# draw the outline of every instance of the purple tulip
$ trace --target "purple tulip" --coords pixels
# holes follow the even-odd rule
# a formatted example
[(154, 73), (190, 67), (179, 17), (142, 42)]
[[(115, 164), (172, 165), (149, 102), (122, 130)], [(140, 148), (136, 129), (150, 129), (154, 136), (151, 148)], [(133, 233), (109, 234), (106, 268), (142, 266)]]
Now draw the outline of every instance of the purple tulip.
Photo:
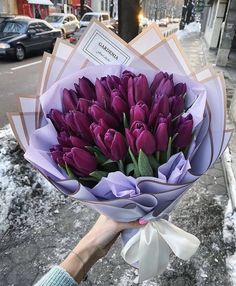
[(74, 121), (76, 125), (78, 130), (79, 130), (79, 135), (80, 133), (81, 137), (90, 142), (92, 142), (92, 136), (90, 130), (90, 125), (91, 123), (87, 115), (84, 114), (78, 111), (73, 113), (74, 119)]
[(75, 136), (70, 136), (69, 138), (71, 143), (73, 147), (77, 147), (83, 149), (87, 146), (91, 145), (88, 143), (90, 142), (85, 141), (85, 140)]
[(160, 115), (166, 117), (168, 116), (170, 112), (169, 103), (169, 99), (167, 95), (158, 95), (156, 98), (154, 103), (150, 111), (150, 114), (148, 120), (148, 126), (151, 127), (155, 127), (160, 116)]
[(177, 135), (173, 143), (173, 144), (175, 147), (184, 148), (188, 146), (190, 144), (192, 136), (193, 123), (193, 119), (191, 114), (188, 114), (185, 118), (181, 116), (177, 121), (176, 124), (176, 131)]
[(146, 104), (145, 104), (141, 101), (139, 101), (136, 105), (132, 106), (130, 110), (130, 120), (131, 124), (135, 121), (140, 121), (146, 123), (147, 121), (149, 110)]
[(58, 132), (62, 131), (66, 131), (67, 129), (67, 127), (65, 121), (64, 114), (61, 112), (55, 109), (51, 109), (49, 113), (48, 115), (47, 113), (47, 116), (52, 122), (54, 126)]
[(87, 115), (82, 113), (78, 111), (75, 112), (67, 113), (65, 118), (66, 120), (66, 122), (73, 132), (74, 134), (78, 136), (79, 135), (84, 139), (89, 142), (91, 142), (93, 141), (91, 133), (89, 128), (91, 123), (90, 120)]
[(82, 97), (89, 100), (95, 99), (95, 88), (93, 84), (88, 78), (84, 77), (83, 77), (79, 79), (79, 90)]
[(78, 135), (79, 131), (76, 124), (75, 123), (74, 116), (74, 112), (68, 112), (70, 113), (66, 113), (65, 116), (65, 122), (67, 126), (70, 131), (70, 133), (77, 135)]
[(96, 158), (90, 153), (89, 152), (79, 148), (75, 147), (71, 149), (71, 152), (65, 153), (63, 156), (64, 161), (71, 167), (75, 169), (78, 173), (79, 175), (83, 176), (87, 176), (92, 172), (96, 170), (97, 164)]
[(91, 100), (90, 100), (83, 98), (79, 98), (77, 105), (77, 109), (81, 112), (85, 114), (88, 114), (88, 109), (94, 102)]
[(156, 145), (157, 152), (158, 151), (166, 151), (168, 146), (169, 137), (168, 132), (168, 123), (166, 122), (160, 122), (155, 133)]
[(184, 98), (181, 96), (173, 96), (169, 98), (170, 113), (171, 113), (173, 118), (177, 117), (179, 115), (184, 112)]
[(52, 150), (51, 153), (52, 159), (58, 164), (63, 167), (65, 164), (63, 158), (63, 151), (57, 150)]
[(137, 76), (133, 73), (129, 71), (125, 70), (122, 74), (121, 80), (121, 84), (126, 94), (128, 90), (128, 82), (130, 78), (133, 78)]
[(161, 82), (165, 77), (165, 74), (163, 72), (159, 72), (159, 74), (158, 72), (154, 78), (153, 82), (152, 82), (150, 87), (151, 95), (154, 96), (155, 96), (157, 88), (158, 88)]
[(104, 136), (104, 145), (105, 145), (110, 156), (108, 157), (111, 159), (115, 161), (122, 160), (124, 159), (127, 153), (127, 146), (126, 141), (123, 135), (119, 132), (113, 129), (108, 129)]
[(101, 105), (104, 109), (109, 109), (110, 107), (110, 98), (109, 93), (104, 85), (101, 80), (97, 79), (96, 80), (95, 84), (96, 96), (97, 100)]
[(165, 72), (165, 76), (161, 81), (157, 89), (156, 90), (156, 95), (167, 95), (167, 97), (170, 97), (174, 95), (174, 88), (173, 75), (169, 75), (166, 73)]
[(105, 123), (109, 126), (113, 128), (117, 128), (119, 127), (119, 123), (117, 119), (114, 117), (108, 112), (107, 112), (99, 106), (95, 104), (94, 104), (89, 108), (88, 112), (92, 117), (94, 121), (98, 123), (100, 119), (103, 119)]
[(151, 94), (147, 79), (145, 75), (141, 74), (133, 78), (131, 76), (128, 81), (128, 102), (130, 107), (134, 105), (139, 101), (142, 101), (149, 106), (150, 106), (151, 102)]
[(121, 82), (120, 78), (114, 75), (109, 76), (109, 74), (106, 78), (107, 88), (108, 86), (109, 92), (111, 92), (115, 89), (118, 89), (119, 87), (120, 84), (121, 86)]
[(150, 155), (156, 150), (156, 145), (154, 136), (151, 133), (147, 128), (146, 124), (142, 122), (134, 121), (136, 122), (133, 122), (130, 129), (126, 128), (125, 131), (127, 141), (132, 151), (135, 155), (139, 155), (138, 154), (141, 149), (145, 154)]
[(122, 120), (123, 116), (123, 113), (128, 114), (129, 110), (129, 107), (127, 103), (123, 98), (122, 95), (119, 90), (113, 90), (111, 93), (111, 106), (112, 110), (118, 118)]
[(97, 145), (106, 157), (111, 159), (115, 161), (122, 160), (126, 156), (128, 147), (127, 146), (126, 141), (123, 135), (119, 132), (113, 129), (109, 129), (107, 130), (98, 124), (94, 123), (92, 123), (90, 127), (91, 132)]
[(68, 111), (76, 110), (77, 106), (77, 100), (78, 102), (77, 93), (72, 90), (70, 92), (69, 90), (65, 88), (63, 91), (63, 94), (62, 101), (65, 112), (70, 112)]
[(61, 131), (57, 137), (59, 144), (63, 147), (71, 147), (69, 148), (73, 147), (73, 146), (67, 133), (68, 132), (63, 131), (62, 132)]
[(174, 90), (174, 95), (177, 96), (183, 96), (186, 92), (187, 91), (187, 87), (185, 83), (179, 83), (175, 85)]

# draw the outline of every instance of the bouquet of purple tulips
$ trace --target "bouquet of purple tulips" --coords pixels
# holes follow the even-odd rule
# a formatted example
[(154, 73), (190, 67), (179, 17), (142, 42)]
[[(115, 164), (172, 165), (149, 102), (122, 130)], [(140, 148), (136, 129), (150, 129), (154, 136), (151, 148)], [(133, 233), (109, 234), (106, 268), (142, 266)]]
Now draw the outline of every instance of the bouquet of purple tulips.
[[(20, 97), (21, 112), (8, 115), (15, 135), (25, 152), (25, 158), (49, 180), (58, 190), (117, 221), (130, 222), (141, 218), (150, 221), (144, 228), (123, 231), (122, 238), (124, 246), (121, 253), (126, 262), (139, 269), (139, 281), (143, 281), (163, 272), (167, 268), (170, 252), (182, 259), (189, 259), (199, 247), (199, 240), (194, 236), (178, 228), (168, 221), (169, 215), (181, 197), (202, 174), (207, 171), (226, 148), (232, 131), (225, 130), (225, 89), (222, 76), (214, 73), (208, 68), (193, 75), (174, 44), (176, 39), (160, 40), (160, 34), (154, 24), (132, 43), (137, 50), (142, 43), (141, 37), (146, 38), (150, 30), (152, 37), (155, 33), (158, 44), (145, 53), (145, 57), (134, 53), (133, 49), (124, 44), (105, 28), (94, 22), (81, 42), (74, 49), (62, 42), (56, 45), (56, 51), (53, 56), (44, 55), (43, 80), (48, 83), (40, 86), (38, 98)], [(105, 45), (110, 45), (106, 52), (113, 51), (103, 58)], [(95, 41), (100, 33), (102, 37)]]
[(47, 116), (55, 127), (58, 143), (50, 148), (51, 155), (56, 164), (64, 170), (70, 178), (74, 178), (86, 186), (94, 186), (111, 172), (120, 171), (126, 175), (137, 178), (141, 176), (153, 176), (158, 177), (158, 168), (169, 160), (171, 155), (182, 152), (187, 155), (187, 150), (193, 136), (193, 119), (191, 113), (186, 113), (188, 108), (185, 103), (186, 90), (186, 84), (181, 82), (175, 85), (173, 79), (173, 75), (161, 72), (156, 74), (150, 86), (145, 75), (141, 74), (136, 75), (129, 71), (124, 71), (120, 77), (113, 75), (108, 75), (96, 80), (94, 85), (87, 77), (82, 77), (74, 85), (74, 89), (64, 89), (62, 97), (62, 111), (55, 109), (51, 109)]

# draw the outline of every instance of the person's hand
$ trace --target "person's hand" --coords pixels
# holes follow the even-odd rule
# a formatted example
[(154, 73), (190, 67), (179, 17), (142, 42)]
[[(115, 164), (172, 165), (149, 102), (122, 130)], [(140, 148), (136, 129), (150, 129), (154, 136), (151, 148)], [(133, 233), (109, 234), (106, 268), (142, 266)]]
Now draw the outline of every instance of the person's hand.
[(105, 256), (119, 235), (122, 230), (132, 228), (137, 228), (141, 227), (144, 223), (137, 221), (135, 221), (127, 223), (118, 222), (114, 221), (107, 217), (103, 215), (100, 215), (100, 216), (95, 224), (89, 232), (81, 241), (81, 243), (86, 243), (91, 240), (91, 244), (98, 249), (97, 254), (101, 256)]
[(116, 222), (101, 214), (100, 216), (95, 224), (92, 228), (81, 240), (67, 258), (61, 263), (61, 267), (63, 267), (77, 282), (81, 281), (87, 272), (97, 260), (106, 255), (108, 251), (115, 241), (119, 235), (122, 230), (132, 228), (137, 228), (141, 227), (147, 223), (143, 220), (126, 223)]

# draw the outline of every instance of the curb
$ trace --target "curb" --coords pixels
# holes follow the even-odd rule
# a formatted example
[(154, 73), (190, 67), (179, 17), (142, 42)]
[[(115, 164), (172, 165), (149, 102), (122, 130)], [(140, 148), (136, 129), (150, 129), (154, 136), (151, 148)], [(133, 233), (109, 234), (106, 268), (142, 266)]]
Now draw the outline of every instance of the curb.
[(232, 208), (233, 213), (236, 209), (236, 180), (232, 165), (232, 158), (229, 147), (228, 146), (222, 155), (222, 162), (225, 180), (227, 191), (231, 200)]

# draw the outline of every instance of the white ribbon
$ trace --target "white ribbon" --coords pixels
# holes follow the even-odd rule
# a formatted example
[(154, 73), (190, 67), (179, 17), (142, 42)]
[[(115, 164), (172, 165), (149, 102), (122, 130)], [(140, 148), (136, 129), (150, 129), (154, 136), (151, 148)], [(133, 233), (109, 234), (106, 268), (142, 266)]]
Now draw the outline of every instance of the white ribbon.
[(167, 268), (169, 260), (169, 254), (173, 251), (175, 255), (181, 259), (188, 260), (198, 249), (200, 242), (197, 237), (180, 229), (171, 223), (163, 219), (156, 221), (152, 221), (138, 231), (126, 244), (121, 251), (121, 255), (127, 263), (134, 265), (138, 265), (139, 271), (139, 277), (138, 282), (144, 281), (162, 273)]

